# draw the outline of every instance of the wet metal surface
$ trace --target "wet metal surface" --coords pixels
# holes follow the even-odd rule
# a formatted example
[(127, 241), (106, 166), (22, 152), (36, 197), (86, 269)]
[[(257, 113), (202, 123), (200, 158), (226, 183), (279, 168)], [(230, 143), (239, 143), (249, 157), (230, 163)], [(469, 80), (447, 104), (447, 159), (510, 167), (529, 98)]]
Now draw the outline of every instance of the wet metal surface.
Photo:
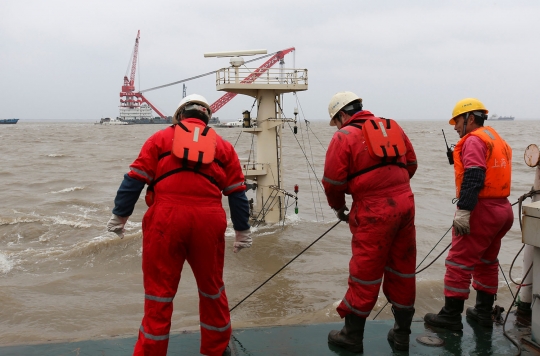
[[(233, 355), (239, 356), (256, 355), (266, 356), (285, 355), (337, 355), (346, 356), (354, 354), (328, 344), (327, 339), (328, 331), (342, 328), (343, 323), (330, 323), (326, 324), (283, 326), (239, 329), (235, 330), (230, 344)], [(517, 349), (503, 334), (502, 326), (497, 325), (492, 329), (481, 327), (463, 317), (464, 332), (453, 332), (443, 329), (428, 329), (420, 318), (413, 321), (409, 355), (516, 355)], [(24, 355), (29, 356), (75, 355), (80, 356), (91, 355), (118, 356), (131, 354), (136, 337), (99, 340), (90, 340), (67, 343), (16, 346), (0, 348), (0, 354), (6, 356)], [(364, 337), (364, 355), (406, 355), (406, 352), (394, 351), (386, 339), (388, 331), (393, 325), (393, 320), (384, 321), (367, 321)], [(172, 334), (169, 345), (169, 355), (198, 355), (200, 337), (199, 333)], [(507, 324), (510, 334), (518, 340), (530, 334), (530, 329), (514, 327), (514, 317), (512, 313)], [(428, 346), (417, 342), (417, 338), (441, 339), (445, 344), (438, 346)], [(522, 349), (522, 355), (539, 355), (531, 348), (524, 345)]]

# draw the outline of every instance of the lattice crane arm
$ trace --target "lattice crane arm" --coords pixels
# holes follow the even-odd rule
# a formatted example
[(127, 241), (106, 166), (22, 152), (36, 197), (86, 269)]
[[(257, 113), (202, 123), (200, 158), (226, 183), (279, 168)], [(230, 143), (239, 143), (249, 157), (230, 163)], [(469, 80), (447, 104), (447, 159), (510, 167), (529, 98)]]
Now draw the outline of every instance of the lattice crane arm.
[(129, 84), (134, 87), (134, 82), (136, 73), (136, 69), (138, 56), (138, 51), (140, 35), (140, 30), (138, 30), (138, 33), (136, 38), (135, 43), (132, 61), (132, 65)]

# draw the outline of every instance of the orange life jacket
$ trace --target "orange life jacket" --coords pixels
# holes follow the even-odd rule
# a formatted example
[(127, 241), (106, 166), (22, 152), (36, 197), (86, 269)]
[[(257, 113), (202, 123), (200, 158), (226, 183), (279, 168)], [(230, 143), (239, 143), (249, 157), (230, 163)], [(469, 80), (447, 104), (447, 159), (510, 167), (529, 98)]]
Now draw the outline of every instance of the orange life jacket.
[(407, 150), (400, 127), (393, 119), (376, 118), (363, 121), (363, 126), (357, 125), (355, 120), (345, 125), (359, 128), (362, 130), (370, 156), (381, 163), (379, 163), (349, 175), (346, 179), (351, 180), (358, 176), (371, 171), (375, 169), (389, 165), (396, 165), (405, 169), (407, 168), (405, 163), (398, 161), (398, 159), (406, 154)]
[(172, 150), (172, 154), (184, 161), (184, 165), (190, 162), (195, 164), (195, 170), (202, 164), (206, 164), (211, 163), (214, 159), (216, 144), (216, 133), (211, 127), (199, 125), (195, 123), (185, 123), (179, 122), (175, 128)]
[(379, 119), (374, 119), (366, 120), (363, 127), (363, 132), (370, 155), (375, 159), (380, 158), (384, 159), (389, 158), (393, 158), (403, 156), (407, 150), (401, 132), (397, 123), (391, 119), (377, 118)]
[(214, 178), (200, 171), (201, 166), (210, 164), (214, 161), (216, 146), (216, 141), (217, 133), (210, 127), (195, 123), (186, 122), (186, 123), (179, 122), (175, 127), (172, 146), (170, 153), (182, 160), (182, 167), (168, 172), (157, 178), (147, 189), (145, 197), (145, 202), (149, 208), (154, 202), (154, 192), (153, 188), (156, 183), (169, 176), (176, 173), (187, 170), (196, 172), (204, 176), (212, 182), (217, 185)]
[(510, 196), (511, 180), (511, 166), (512, 152), (511, 148), (498, 134), (492, 127), (482, 127), (464, 136), (456, 145), (453, 153), (455, 174), (456, 193), (456, 197), (460, 198), (460, 191), (465, 171), (461, 156), (463, 145), (466, 140), (469, 136), (475, 136), (481, 139), (487, 145), (486, 160), (486, 175), (483, 188), (480, 191), (479, 198), (504, 198)]

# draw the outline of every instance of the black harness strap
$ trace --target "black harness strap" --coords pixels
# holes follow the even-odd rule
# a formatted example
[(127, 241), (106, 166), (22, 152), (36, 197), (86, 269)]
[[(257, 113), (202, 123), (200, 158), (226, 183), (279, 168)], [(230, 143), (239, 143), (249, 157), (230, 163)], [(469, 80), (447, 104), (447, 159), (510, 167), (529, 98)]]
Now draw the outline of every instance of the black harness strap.
[(178, 122), (178, 126), (182, 128), (184, 131), (189, 132), (189, 130), (185, 125), (180, 122)]
[(158, 157), (158, 161), (167, 156), (171, 154), (171, 151), (166, 151), (168, 152), (165, 152), (159, 155)]
[(195, 170), (191, 168), (185, 168), (184, 167), (180, 168), (174, 169), (165, 173), (159, 177), (154, 180), (148, 187), (148, 190), (153, 191), (156, 184), (162, 180), (170, 176), (181, 172), (188, 171), (196, 173), (201, 175), (207, 179), (213, 184), (215, 185), (221, 190), (217, 181), (211, 176)]
[(202, 164), (203, 156), (203, 152), (199, 152), (198, 159), (198, 160), (193, 169), (197, 172), (200, 168)]
[(380, 163), (364, 169), (347, 176), (347, 180), (349, 181), (361, 175), (376, 169), (386, 166), (391, 165), (395, 165), (405, 169), (407, 168), (406, 164), (405, 164), (401, 162), (389, 162), (385, 161)]
[(188, 160), (189, 150), (188, 148), (184, 148), (184, 155), (182, 161), (182, 166), (187, 169), (189, 161)]

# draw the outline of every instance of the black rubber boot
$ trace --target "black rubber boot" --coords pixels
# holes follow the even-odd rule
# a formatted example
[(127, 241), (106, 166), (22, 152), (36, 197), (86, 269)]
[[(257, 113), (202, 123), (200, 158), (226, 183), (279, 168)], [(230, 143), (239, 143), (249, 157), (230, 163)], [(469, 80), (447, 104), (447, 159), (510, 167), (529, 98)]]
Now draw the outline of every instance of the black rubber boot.
[(345, 324), (341, 331), (335, 330), (330, 331), (328, 338), (329, 343), (340, 347), (346, 350), (356, 353), (363, 353), (363, 336), (366, 319), (353, 314), (349, 314), (345, 316)]
[(410, 309), (396, 309), (392, 306), (392, 313), (394, 314), (395, 320), (394, 328), (389, 331), (387, 339), (392, 342), (395, 349), (405, 351), (409, 350), (409, 336), (411, 333), (411, 329), (410, 329), (415, 310), (414, 308)]
[(516, 318), (516, 322), (523, 326), (528, 327), (532, 326), (531, 325), (532, 314), (531, 303), (528, 303), (520, 301), (518, 303), (517, 301)]
[(225, 350), (222, 355), (223, 356), (231, 356), (231, 350), (229, 346), (228, 344)]
[(489, 294), (485, 292), (477, 290), (476, 304), (475, 307), (471, 307), (467, 308), (466, 313), (467, 316), (475, 321), (480, 325), (486, 327), (493, 328), (493, 324), (492, 313), (495, 296), (494, 294)]
[(438, 314), (428, 313), (424, 316), (424, 321), (429, 325), (437, 327), (445, 328), (451, 330), (458, 331), (463, 329), (463, 325), (461, 319), (461, 314), (464, 308), (464, 300), (449, 297), (445, 297), (445, 305)]

